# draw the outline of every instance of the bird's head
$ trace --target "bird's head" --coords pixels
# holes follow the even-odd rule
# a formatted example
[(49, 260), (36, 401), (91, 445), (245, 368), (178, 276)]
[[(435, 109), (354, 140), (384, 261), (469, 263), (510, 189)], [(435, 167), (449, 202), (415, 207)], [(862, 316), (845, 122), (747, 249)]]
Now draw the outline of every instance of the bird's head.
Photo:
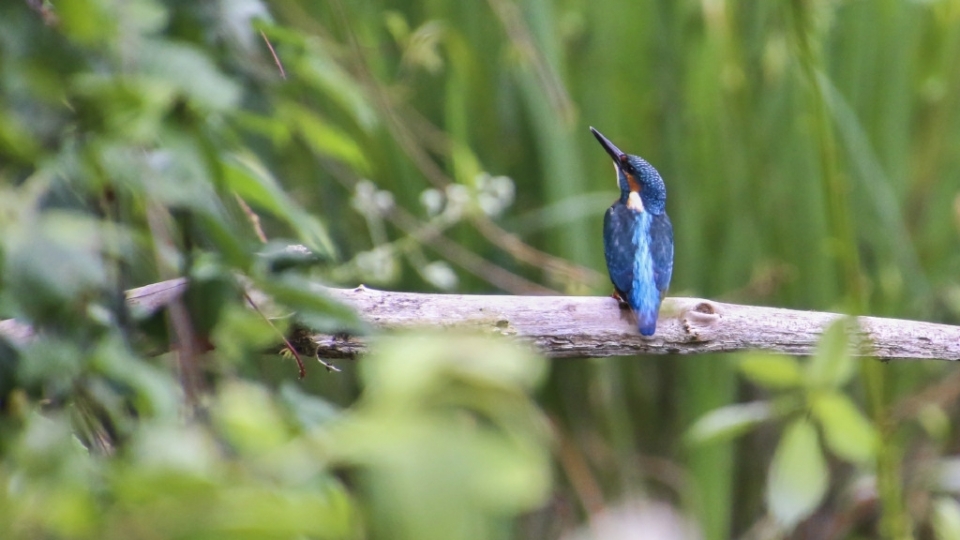
[(664, 182), (657, 170), (646, 161), (638, 156), (627, 154), (623, 152), (592, 126), (590, 130), (613, 160), (617, 176), (617, 180), (621, 195), (621, 201), (637, 210), (648, 211), (656, 215), (665, 212), (666, 190)]

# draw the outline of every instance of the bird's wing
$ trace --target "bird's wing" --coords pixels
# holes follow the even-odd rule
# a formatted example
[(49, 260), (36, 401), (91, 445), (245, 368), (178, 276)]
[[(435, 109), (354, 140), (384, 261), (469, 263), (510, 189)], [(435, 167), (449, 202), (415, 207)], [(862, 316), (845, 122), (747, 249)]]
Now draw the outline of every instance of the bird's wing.
[[(606, 211), (604, 219), (604, 251), (610, 278), (615, 288), (623, 295), (629, 295), (634, 285), (635, 259), (638, 247), (633, 231), (637, 225), (637, 221), (633, 215), (633, 211), (622, 204), (616, 204)], [(624, 300), (628, 300), (627, 296), (624, 296)]]
[(674, 249), (672, 224), (666, 213), (653, 216), (650, 227), (651, 244), (650, 248), (653, 261), (654, 277), (655, 284), (660, 293), (661, 298), (665, 295), (670, 283), (672, 274)]

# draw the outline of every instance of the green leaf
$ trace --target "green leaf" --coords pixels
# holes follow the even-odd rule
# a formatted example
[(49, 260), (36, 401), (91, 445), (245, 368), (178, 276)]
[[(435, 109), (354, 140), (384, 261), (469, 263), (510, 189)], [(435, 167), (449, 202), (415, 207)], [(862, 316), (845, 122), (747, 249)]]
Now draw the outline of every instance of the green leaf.
[(180, 395), (175, 378), (172, 374), (153, 364), (134, 357), (121, 338), (112, 334), (108, 339), (104, 339), (93, 353), (92, 364), (97, 372), (107, 377), (111, 383), (111, 388), (122, 387), (129, 401), (124, 406), (133, 406), (139, 416), (172, 421), (178, 420), (180, 411)]
[(13, 159), (27, 163), (34, 162), (41, 148), (31, 132), (22, 124), (12, 111), (5, 107), (0, 113), (0, 155), (4, 155), (5, 159)]
[[(366, 481), (360, 489), (376, 503), (371, 508), (374, 524), (389, 522), (390, 531), (401, 531), (401, 539), (436, 540), (499, 537), (504, 516), (540, 507), (550, 494), (549, 426), (530, 393), (546, 374), (547, 363), (529, 350), (496, 336), (470, 336), (449, 332), (379, 339), (359, 367), (365, 386), (364, 396), (350, 411), (349, 417), (333, 425), (324, 441), (326, 459), (360, 469)], [(463, 534), (465, 522), (477, 533)]]
[[(392, 339), (382, 339), (379, 346), (381, 361), (362, 364), (361, 369), (371, 394), (367, 399), (388, 402), (400, 395), (413, 396), (419, 393), (428, 394), (433, 390), (448, 392), (455, 390), (437, 383), (447, 377), (489, 389), (507, 387), (530, 389), (538, 385), (544, 375), (545, 365), (542, 359), (532, 356), (528, 350), (485, 336), (473, 336), (454, 334), (425, 334)], [(418, 358), (418, 362), (411, 362), (411, 358)]]
[[(143, 146), (154, 144), (159, 134), (163, 132), (163, 124), (177, 97), (176, 88), (164, 81), (146, 77), (115, 77), (85, 73), (74, 78), (71, 82), (71, 89), (76, 97), (73, 101), (89, 122), (101, 115), (104, 126), (117, 139), (117, 146), (135, 145), (140, 152), (144, 152)], [(137, 182), (139, 178), (128, 179), (118, 174), (125, 182)], [(157, 154), (165, 153), (162, 149), (154, 150)]]
[(276, 302), (295, 311), (297, 319), (311, 329), (320, 332), (336, 332), (367, 333), (368, 327), (356, 314), (352, 309), (332, 299), (323, 292), (324, 286), (296, 276), (287, 274), (280, 276), (273, 276), (269, 279), (258, 279), (255, 284), (257, 288)]
[(167, 40), (145, 40), (140, 43), (136, 57), (144, 74), (173, 85), (184, 96), (194, 103), (207, 109), (221, 111), (234, 108), (240, 100), (242, 89), (234, 80), (224, 75), (207, 55), (199, 49), (192, 46)]
[(411, 30), (407, 21), (402, 13), (394, 10), (386, 10), (383, 15), (384, 21), (386, 28), (398, 45), (402, 45), (408, 41)]
[(231, 362), (239, 362), (246, 358), (255, 358), (271, 347), (279, 350), (280, 339), (278, 333), (284, 331), (284, 326), (274, 322), (276, 329), (272, 328), (261, 314), (242, 304), (227, 305), (213, 332), (213, 342), (217, 344), (218, 353), (222, 358)]
[(282, 147), (288, 143), (291, 137), (291, 127), (285, 121), (285, 119), (278, 118), (272, 115), (264, 115), (249, 111), (239, 110), (233, 113), (230, 117), (231, 122), (243, 130), (265, 137), (278, 147)]
[(336, 250), (322, 222), (306, 212), (284, 192), (278, 182), (262, 164), (251, 154), (237, 154), (223, 161), (224, 175), (227, 186), (249, 205), (268, 211), (278, 218), (287, 222), (305, 245), (319, 254), (332, 258), (336, 258)]
[[(378, 125), (379, 119), (375, 109), (368, 101), (362, 84), (330, 57), (327, 47), (316, 41), (306, 42), (306, 49), (302, 58), (294, 65), (294, 69), (307, 84), (329, 98), (352, 116), (354, 120), (360, 127), (369, 132)], [(271, 33), (271, 37), (287, 35), (283, 33)]]
[(76, 300), (85, 295), (93, 295), (105, 286), (107, 277), (100, 251), (107, 232), (95, 218), (78, 212), (51, 209), (39, 217), (31, 216), (5, 231), (4, 246), (7, 254), (2, 276), (9, 295), (23, 314), (37, 322), (47, 322), (54, 319), (74, 321), (82, 316)]
[(291, 433), (282, 420), (280, 413), (270, 394), (262, 386), (236, 381), (224, 384), (219, 390), (217, 398), (211, 408), (212, 417), (222, 433), (237, 452), (255, 455), (274, 449), (290, 439)]
[(59, 26), (65, 35), (83, 45), (91, 46), (111, 42), (117, 30), (117, 19), (108, 3), (102, 0), (63, 0), (56, 3), (56, 12), (59, 22)]
[(960, 503), (954, 499), (949, 497), (939, 497), (933, 503), (933, 509), (931, 521), (936, 540), (960, 540)]
[(828, 470), (818, 440), (817, 432), (811, 422), (802, 418), (795, 421), (788, 426), (780, 441), (771, 464), (768, 477), (766, 499), (769, 510), (777, 521), (787, 529), (791, 529), (812, 513), (822, 500), (828, 487)]
[(243, 241), (242, 235), (236, 233), (236, 229), (221, 215), (213, 213), (200, 213), (197, 222), (202, 227), (205, 237), (215, 244), (225, 262), (239, 269), (247, 269), (252, 261), (251, 251), (248, 244)]
[(267, 242), (257, 254), (258, 267), (270, 273), (277, 273), (296, 268), (307, 268), (314, 267), (326, 260), (302, 245), (294, 244), (280, 240), (272, 240)]
[(761, 353), (747, 353), (739, 362), (738, 367), (747, 379), (760, 386), (771, 389), (784, 389), (798, 387), (802, 382), (802, 372), (799, 364), (794, 358), (785, 356)]
[(774, 414), (770, 402), (761, 401), (751, 403), (730, 405), (714, 409), (698, 419), (688, 431), (685, 437), (686, 442), (693, 445), (701, 445), (729, 440), (742, 435), (757, 425), (772, 418)]
[(301, 430), (308, 431), (328, 424), (343, 417), (343, 412), (332, 403), (318, 396), (306, 393), (297, 384), (286, 382), (281, 385), (279, 399), (296, 421)]
[(941, 443), (945, 442), (950, 435), (952, 429), (950, 416), (939, 405), (932, 403), (928, 403), (920, 409), (917, 419), (920, 425), (929, 436), (936, 441)]
[(428, 20), (415, 29), (403, 45), (403, 63), (408, 65), (417, 66), (432, 74), (437, 74), (444, 67), (444, 58), (439, 49), (444, 42), (444, 38), (447, 33), (445, 24), (437, 20)]
[(316, 153), (334, 158), (350, 165), (361, 174), (369, 174), (371, 167), (361, 147), (347, 134), (309, 109), (289, 102), (284, 102), (277, 106), (277, 115), (285, 120), (289, 125), (297, 127), (304, 140)]
[(852, 330), (852, 324), (849, 319), (841, 318), (831, 323), (824, 332), (813, 357), (808, 365), (807, 374), (808, 386), (812, 388), (838, 388), (844, 386), (854, 374), (856, 365), (850, 353), (849, 346), (848, 332)]
[(878, 440), (876, 431), (871, 423), (856, 407), (849, 397), (837, 392), (823, 392), (812, 396), (812, 412), (822, 426), (827, 447), (840, 458), (861, 465), (868, 465), (873, 461)]

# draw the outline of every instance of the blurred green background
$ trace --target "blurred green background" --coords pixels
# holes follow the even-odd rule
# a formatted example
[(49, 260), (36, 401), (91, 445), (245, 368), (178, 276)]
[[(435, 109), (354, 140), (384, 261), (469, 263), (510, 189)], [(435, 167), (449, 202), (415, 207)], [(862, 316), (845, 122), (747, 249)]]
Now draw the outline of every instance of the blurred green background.
[[(617, 195), (609, 160), (586, 128), (594, 125), (626, 151), (646, 157), (665, 178), (677, 245), (672, 293), (734, 302), (957, 323), (960, 313), (960, 2), (952, 0), (751, 2), (515, 0), (357, 2), (274, 0), (7, 0), (0, 4), (0, 318), (27, 321), (40, 335), (28, 344), (0, 340), (0, 528), (15, 538), (960, 538), (958, 435), (960, 380), (949, 363), (880, 363), (848, 357), (843, 324), (827, 334), (815, 359), (797, 360), (765, 355), (617, 358), (547, 362), (498, 342), (457, 335), (396, 337), (361, 361), (335, 361), (340, 372), (326, 371), (306, 354), (308, 376), (297, 383), (295, 362), (275, 344), (294, 322), (322, 331), (372, 332), (345, 309), (306, 287), (308, 282), (426, 292), (609, 294), (600, 233), (602, 213)], [(125, 308), (123, 290), (179, 276), (190, 279), (186, 297), (161, 314)], [(246, 306), (238, 275), (278, 300), (273, 327)], [(304, 243), (313, 254), (295, 258), (283, 246)]]

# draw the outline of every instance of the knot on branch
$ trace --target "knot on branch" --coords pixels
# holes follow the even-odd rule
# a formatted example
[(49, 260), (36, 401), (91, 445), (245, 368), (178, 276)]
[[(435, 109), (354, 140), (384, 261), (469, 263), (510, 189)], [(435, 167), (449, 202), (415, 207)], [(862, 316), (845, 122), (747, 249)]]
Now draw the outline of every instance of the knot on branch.
[(705, 300), (699, 300), (692, 306), (684, 309), (680, 318), (681, 325), (685, 333), (690, 337), (691, 341), (707, 341), (711, 339), (716, 331), (722, 317), (721, 312), (721, 308), (719, 304)]

